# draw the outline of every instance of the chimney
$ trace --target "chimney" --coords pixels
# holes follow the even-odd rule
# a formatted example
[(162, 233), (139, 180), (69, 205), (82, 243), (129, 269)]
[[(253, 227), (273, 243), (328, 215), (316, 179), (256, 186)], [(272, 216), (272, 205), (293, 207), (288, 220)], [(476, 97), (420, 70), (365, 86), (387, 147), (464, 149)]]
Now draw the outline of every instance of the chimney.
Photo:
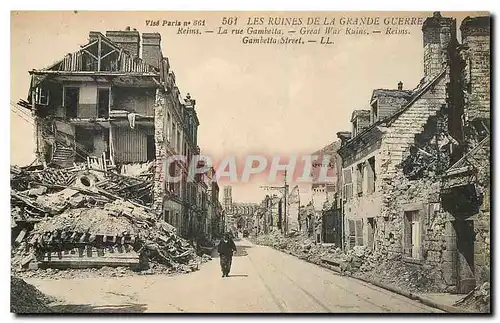
[(130, 30), (130, 27), (126, 27), (126, 29), (122, 31), (107, 31), (105, 36), (114, 42), (119, 46), (124, 49), (128, 51), (132, 56), (139, 57), (140, 35), (138, 31), (134, 30)]
[(163, 57), (161, 49), (161, 35), (158, 33), (142, 33), (142, 59), (148, 64), (157, 68), (160, 68), (161, 61)]
[(448, 50), (450, 45), (456, 45), (456, 19), (442, 17), (439, 12), (434, 12), (433, 16), (427, 18), (422, 25), (424, 53), (424, 75), (427, 82), (441, 72), (448, 61)]
[(401, 91), (403, 90), (403, 83), (401, 80), (398, 84), (398, 90)]
[(487, 16), (479, 17), (466, 17), (463, 21), (460, 27), (462, 38), (462, 42), (465, 48), (463, 52), (466, 64), (464, 76), (465, 82), (472, 85), (468, 89), (469, 94), (466, 106), (467, 119), (470, 121), (477, 119), (490, 119), (490, 105), (491, 68), (490, 64), (491, 48), (490, 37), (491, 39), (491, 18)]

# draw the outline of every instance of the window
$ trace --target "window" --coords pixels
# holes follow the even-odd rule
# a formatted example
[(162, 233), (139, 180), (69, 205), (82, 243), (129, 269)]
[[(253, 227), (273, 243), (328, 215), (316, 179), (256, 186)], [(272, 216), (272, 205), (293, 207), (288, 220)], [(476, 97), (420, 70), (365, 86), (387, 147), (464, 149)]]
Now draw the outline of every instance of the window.
[(372, 124), (378, 121), (378, 102), (376, 102), (372, 105), (371, 122)]
[(177, 130), (177, 141), (176, 145), (177, 151), (180, 155), (181, 152), (181, 134), (180, 130)]
[(356, 136), (358, 132), (357, 129), (357, 120), (355, 119), (352, 123), (353, 128), (352, 131), (353, 137), (355, 137)]
[(172, 178), (175, 177), (176, 173), (176, 166), (175, 162), (171, 162), (169, 166), (168, 186), (168, 191), (170, 192), (174, 192), (175, 188), (174, 189), (174, 184), (175, 184)]
[(176, 128), (176, 124), (174, 123), (172, 123), (172, 143), (171, 141), (172, 147), (176, 147), (174, 146), (177, 139), (176, 136), (177, 133)]
[(349, 240), (348, 243), (350, 248), (353, 248), (356, 244), (356, 234), (355, 221), (353, 220), (348, 220), (349, 237), (348, 235)]
[(109, 88), (99, 88), (97, 93), (98, 97), (97, 101), (98, 105), (98, 117), (101, 118), (108, 118), (109, 116), (110, 100), (110, 92)]
[(375, 192), (376, 175), (375, 170), (375, 157), (371, 157), (368, 161), (367, 170), (367, 194)]
[(404, 218), (404, 238), (403, 242), (404, 256), (415, 259), (421, 259), (421, 238), (420, 221), (419, 210), (413, 211), (406, 211)]
[(169, 112), (167, 112), (167, 117), (166, 122), (164, 128), (165, 126), (164, 132), (165, 130), (165, 137), (168, 142), (170, 142), (171, 138), (170, 139), (171, 131), (170, 133), (171, 123), (171, 117)]
[(343, 171), (344, 179), (344, 199), (346, 199), (347, 200), (352, 198), (353, 191), (352, 186), (352, 176), (351, 169), (346, 169)]
[(37, 87), (35, 91), (35, 103), (41, 105), (48, 105), (49, 101), (49, 91), (45, 89), (38, 87)]
[(356, 220), (355, 222), (356, 240), (356, 245), (359, 246), (363, 246), (363, 220)]
[(359, 163), (356, 168), (357, 170), (356, 178), (357, 180), (357, 190), (358, 196), (362, 196), (363, 194), (364, 175), (364, 171), (365, 165), (364, 163)]
[(79, 88), (77, 87), (64, 87), (64, 100), (63, 104), (65, 108), (66, 112), (66, 116), (69, 118), (76, 118), (77, 116), (77, 112), (79, 100)]

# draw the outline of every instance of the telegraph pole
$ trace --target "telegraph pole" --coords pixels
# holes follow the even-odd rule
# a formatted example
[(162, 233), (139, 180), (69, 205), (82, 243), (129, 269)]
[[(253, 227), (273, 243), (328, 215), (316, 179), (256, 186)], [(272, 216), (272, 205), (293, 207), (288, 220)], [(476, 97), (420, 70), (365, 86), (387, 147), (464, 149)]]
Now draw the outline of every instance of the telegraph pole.
[(283, 217), (285, 223), (285, 228), (284, 233), (285, 231), (285, 238), (288, 234), (288, 209), (287, 205), (288, 193), (288, 185), (286, 181), (286, 168), (285, 171), (285, 206), (284, 213), (285, 213)]
[(284, 181), (284, 185), (275, 187), (276, 186), (263, 186), (259, 187), (268, 190), (278, 190), (283, 192), (284, 194), (284, 199), (283, 197), (284, 204), (284, 208), (283, 225), (284, 229), (283, 230), (284, 235), (287, 236), (288, 232), (288, 209), (287, 205), (288, 195), (288, 189), (287, 176), (287, 172), (286, 168), (284, 172), (285, 176)]

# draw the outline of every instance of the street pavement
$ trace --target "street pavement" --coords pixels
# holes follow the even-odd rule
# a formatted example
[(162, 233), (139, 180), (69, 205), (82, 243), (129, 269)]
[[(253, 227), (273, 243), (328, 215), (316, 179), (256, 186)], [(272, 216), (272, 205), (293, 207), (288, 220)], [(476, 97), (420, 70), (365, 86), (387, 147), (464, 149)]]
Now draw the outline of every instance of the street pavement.
[(347, 277), (342, 276), (329, 270), (267, 247), (254, 245), (246, 240), (236, 241), (238, 251), (233, 259), (232, 269), (229, 277), (222, 279), (218, 256), (201, 266), (199, 271), (189, 274), (173, 276), (145, 276), (48, 280), (25, 279), (45, 293), (63, 300), (65, 310), (75, 312), (184, 312), (195, 313), (206, 312), (239, 313), (245, 312), (290, 313), (389, 313), (393, 312), (406, 313), (443, 313), (441, 311), (375, 286)]

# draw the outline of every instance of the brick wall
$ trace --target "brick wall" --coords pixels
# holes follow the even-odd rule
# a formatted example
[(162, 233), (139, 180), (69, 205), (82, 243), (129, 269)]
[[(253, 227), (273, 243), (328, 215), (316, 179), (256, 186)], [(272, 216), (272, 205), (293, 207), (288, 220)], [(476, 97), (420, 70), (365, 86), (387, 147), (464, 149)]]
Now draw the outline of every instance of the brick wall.
[(446, 90), (448, 81), (448, 74), (444, 75), (412, 104), (389, 126), (381, 145), (381, 163), (384, 167), (380, 170), (384, 177), (390, 179), (396, 173), (396, 166), (402, 162), (404, 154), (415, 141), (415, 136), (423, 131), (426, 124), (430, 116), (435, 116), (446, 102), (447, 96)]

